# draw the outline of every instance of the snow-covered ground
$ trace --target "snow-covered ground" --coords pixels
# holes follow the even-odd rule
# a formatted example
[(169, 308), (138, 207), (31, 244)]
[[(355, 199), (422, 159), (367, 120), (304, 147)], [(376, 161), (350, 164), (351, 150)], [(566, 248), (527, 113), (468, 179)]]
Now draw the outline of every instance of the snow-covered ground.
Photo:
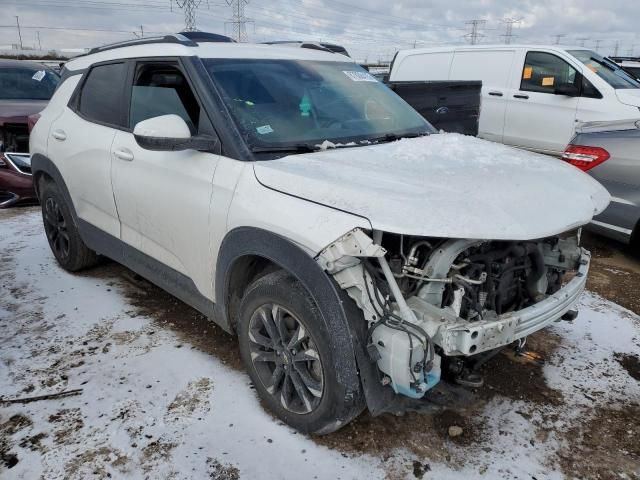
[[(532, 349), (545, 360), (544, 367), (531, 358), (503, 355), (487, 367), (487, 387), (474, 394), (474, 404), (440, 413), (371, 418), (367, 414), (338, 433), (318, 439), (299, 435), (263, 411), (247, 376), (238, 368), (232, 343), (218, 328), (182, 333), (164, 314), (177, 304), (165, 298), (153, 304), (160, 307), (142, 309), (132, 298), (132, 289), (140, 298), (158, 290), (132, 281), (126, 270), (110, 263), (78, 275), (67, 274), (56, 265), (43, 234), (38, 208), (0, 212), (0, 395), (4, 400), (29, 397), (80, 388), (80, 395), (25, 403), (0, 404), (0, 479), (168, 478), (265, 479), (487, 478), (552, 479), (574, 476), (582, 478), (640, 478), (639, 424), (640, 378), (633, 378), (640, 349), (640, 319), (632, 313), (589, 292), (583, 296), (577, 321), (563, 322), (531, 339)], [(203, 348), (208, 336), (225, 336), (219, 347)], [(449, 438), (449, 426), (462, 426), (463, 435)], [(176, 307), (179, 315), (198, 315), (184, 307)]]

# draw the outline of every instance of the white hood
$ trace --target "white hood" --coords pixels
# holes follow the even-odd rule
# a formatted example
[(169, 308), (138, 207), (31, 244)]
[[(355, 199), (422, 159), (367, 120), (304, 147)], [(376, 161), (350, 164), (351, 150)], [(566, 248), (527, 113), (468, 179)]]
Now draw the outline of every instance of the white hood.
[[(618, 99), (621, 103), (631, 106), (640, 107), (640, 89), (616, 89), (615, 92)], [(640, 115), (640, 109), (639, 112)]]
[(254, 170), (258, 181), (270, 188), (367, 218), (374, 229), (410, 235), (459, 238), (525, 240), (551, 236), (588, 223), (594, 215), (604, 210), (609, 202), (609, 194), (600, 184), (576, 168), (560, 160), (457, 134), (435, 134), (430, 136), (365, 147), (344, 148), (290, 156), (275, 160), (255, 163)]

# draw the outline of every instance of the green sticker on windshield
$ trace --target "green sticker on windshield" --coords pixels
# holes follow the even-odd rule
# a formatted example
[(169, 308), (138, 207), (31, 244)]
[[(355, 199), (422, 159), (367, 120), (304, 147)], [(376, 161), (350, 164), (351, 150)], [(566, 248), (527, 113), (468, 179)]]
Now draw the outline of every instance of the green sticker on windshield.
[(305, 117), (309, 116), (311, 111), (312, 107), (311, 103), (307, 95), (304, 95), (301, 100), (299, 106), (301, 114), (301, 116)]

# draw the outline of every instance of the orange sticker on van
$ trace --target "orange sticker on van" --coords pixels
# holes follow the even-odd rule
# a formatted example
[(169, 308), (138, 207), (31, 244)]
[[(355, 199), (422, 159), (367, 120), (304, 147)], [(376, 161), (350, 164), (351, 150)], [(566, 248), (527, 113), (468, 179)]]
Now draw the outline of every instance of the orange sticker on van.
[(553, 77), (544, 77), (542, 80), (542, 86), (553, 86), (555, 82), (555, 78)]
[(523, 79), (525, 80), (529, 80), (532, 78), (533, 74), (533, 67), (529, 66), (525, 66), (523, 73)]

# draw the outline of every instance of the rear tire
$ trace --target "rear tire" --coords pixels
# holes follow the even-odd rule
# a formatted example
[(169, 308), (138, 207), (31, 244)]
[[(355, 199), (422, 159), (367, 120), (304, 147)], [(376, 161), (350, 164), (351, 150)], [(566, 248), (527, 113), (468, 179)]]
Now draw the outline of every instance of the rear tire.
[(44, 228), (51, 250), (60, 266), (69, 272), (75, 272), (94, 265), (98, 263), (98, 255), (87, 247), (81, 238), (72, 216), (70, 208), (56, 184), (50, 181), (42, 183), (40, 195)]
[(364, 405), (362, 391), (350, 392), (337, 380), (329, 335), (324, 326), (321, 314), (308, 291), (294, 278), (283, 271), (276, 271), (257, 280), (249, 286), (240, 306), (237, 330), (242, 359), (261, 400), (266, 407), (284, 422), (303, 433), (326, 434), (337, 430), (348, 423), (363, 411)]

